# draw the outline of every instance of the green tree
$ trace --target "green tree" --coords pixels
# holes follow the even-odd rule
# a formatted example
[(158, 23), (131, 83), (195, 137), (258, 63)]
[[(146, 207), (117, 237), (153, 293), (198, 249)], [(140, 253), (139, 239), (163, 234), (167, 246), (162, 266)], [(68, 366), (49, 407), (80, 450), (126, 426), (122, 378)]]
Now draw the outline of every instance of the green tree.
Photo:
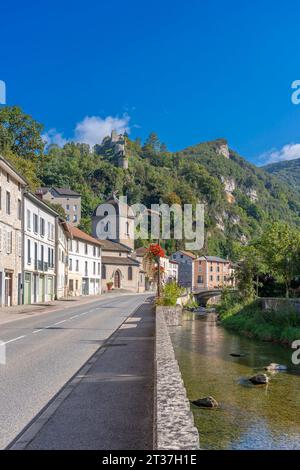
[(299, 231), (293, 228), (286, 223), (280, 222), (275, 222), (264, 231), (257, 245), (260, 252), (266, 265), (268, 272), (278, 280), (284, 282), (286, 290), (286, 297), (289, 297), (289, 291), (291, 282), (300, 272), (300, 236)]
[(43, 153), (44, 147), (44, 143), (41, 134), (43, 126), (32, 118), (31, 116), (26, 114), (18, 106), (7, 106), (0, 110), (0, 149), (4, 154), (9, 150), (15, 155), (23, 158), (27, 160), (34, 160)]

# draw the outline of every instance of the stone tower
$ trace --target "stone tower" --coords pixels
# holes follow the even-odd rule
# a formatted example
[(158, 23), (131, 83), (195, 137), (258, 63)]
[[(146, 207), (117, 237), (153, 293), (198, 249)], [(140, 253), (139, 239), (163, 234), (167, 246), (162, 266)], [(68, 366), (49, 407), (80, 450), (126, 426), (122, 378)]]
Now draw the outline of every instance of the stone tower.
[(119, 167), (124, 169), (128, 169), (128, 157), (126, 154), (126, 140), (125, 135), (121, 134), (118, 135), (114, 129), (111, 134), (111, 146), (113, 150), (117, 163)]

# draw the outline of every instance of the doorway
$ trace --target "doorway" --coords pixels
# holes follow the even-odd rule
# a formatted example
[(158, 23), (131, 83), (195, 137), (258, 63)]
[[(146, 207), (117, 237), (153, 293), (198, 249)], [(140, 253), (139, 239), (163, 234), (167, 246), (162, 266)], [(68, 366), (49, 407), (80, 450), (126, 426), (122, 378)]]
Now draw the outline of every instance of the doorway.
[(5, 306), (11, 306), (12, 304), (12, 273), (6, 272), (5, 273)]
[(114, 274), (114, 288), (120, 288), (121, 281), (120, 276), (120, 271), (118, 270), (116, 270)]

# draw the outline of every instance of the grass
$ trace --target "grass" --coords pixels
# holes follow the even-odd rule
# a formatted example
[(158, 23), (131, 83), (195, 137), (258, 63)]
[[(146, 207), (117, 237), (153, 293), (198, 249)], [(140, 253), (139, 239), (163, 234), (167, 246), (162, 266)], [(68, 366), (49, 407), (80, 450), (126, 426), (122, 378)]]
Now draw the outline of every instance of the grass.
[(290, 344), (295, 340), (300, 339), (300, 318), (293, 306), (288, 303), (278, 310), (262, 310), (259, 300), (247, 303), (235, 302), (228, 306), (228, 298), (225, 306), (221, 303), (218, 309), (221, 321), (224, 327), (231, 329), (247, 336), (259, 339), (265, 341), (271, 341), (286, 344)]

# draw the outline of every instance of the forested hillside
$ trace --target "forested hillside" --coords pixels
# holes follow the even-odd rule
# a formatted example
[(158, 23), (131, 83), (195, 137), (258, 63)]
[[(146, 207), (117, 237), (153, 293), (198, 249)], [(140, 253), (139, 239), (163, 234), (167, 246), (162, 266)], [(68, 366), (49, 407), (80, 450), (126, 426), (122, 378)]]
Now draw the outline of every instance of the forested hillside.
[[(221, 139), (196, 145), (175, 153), (169, 152), (165, 145), (161, 143), (156, 135), (152, 133), (144, 144), (138, 139), (134, 141), (127, 137), (126, 152), (129, 158), (129, 169), (125, 170), (118, 167), (111, 150), (100, 143), (92, 149), (86, 144), (68, 143), (62, 148), (52, 146), (44, 150), (40, 139), (41, 127), (28, 116), (24, 115), (14, 107), (0, 111), (0, 150), (3, 155), (12, 160), (30, 181), (33, 189), (40, 185), (47, 186), (66, 186), (82, 193), (82, 228), (90, 230), (90, 217), (96, 205), (107, 198), (113, 190), (128, 196), (129, 203), (141, 202), (148, 206), (152, 203), (204, 203), (206, 208), (205, 214), (206, 238), (204, 253), (231, 256), (236, 243), (245, 243), (260, 232), (268, 221), (283, 220), (293, 225), (300, 225), (300, 196), (298, 192), (274, 176), (248, 162), (232, 150), (228, 150), (226, 141)], [(182, 246), (174, 241), (166, 241), (166, 247), (168, 251)]]
[(295, 191), (300, 194), (300, 158), (297, 159), (270, 164), (263, 167), (265, 171), (277, 177)]

